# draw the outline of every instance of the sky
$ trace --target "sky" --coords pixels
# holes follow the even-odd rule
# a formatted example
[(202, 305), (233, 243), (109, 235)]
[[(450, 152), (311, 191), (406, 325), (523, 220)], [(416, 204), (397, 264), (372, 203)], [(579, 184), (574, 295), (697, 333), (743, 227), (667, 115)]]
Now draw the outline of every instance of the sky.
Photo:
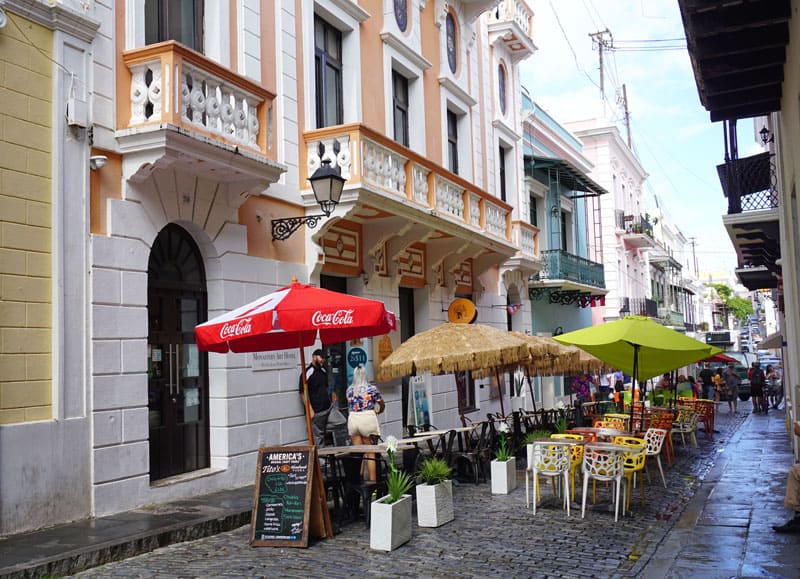
[[(591, 118), (602, 110), (600, 94), (599, 53), (589, 34), (607, 29), (613, 37), (613, 49), (604, 51), (606, 114), (615, 121), (625, 139), (621, 102), (622, 84), (626, 87), (633, 149), (649, 176), (643, 189), (645, 208), (652, 209), (657, 202), (686, 238), (695, 238), (695, 250), (700, 272), (731, 272), (736, 266), (736, 255), (721, 219), (728, 207), (715, 169), (724, 159), (723, 124), (710, 122), (709, 113), (701, 106), (685, 41), (679, 7), (676, 0), (527, 0), (534, 12), (533, 40), (538, 50), (521, 64), (522, 82), (534, 101), (560, 122)], [(752, 121), (740, 121), (738, 131), (740, 157), (764, 151), (755, 137)], [(662, 50), (672, 46), (683, 46), (678, 50)]]

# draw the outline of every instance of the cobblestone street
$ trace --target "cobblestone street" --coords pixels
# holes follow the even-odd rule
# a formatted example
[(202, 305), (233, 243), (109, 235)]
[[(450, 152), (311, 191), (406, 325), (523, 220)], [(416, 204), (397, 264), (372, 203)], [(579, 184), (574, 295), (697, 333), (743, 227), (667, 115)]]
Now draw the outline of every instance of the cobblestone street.
[[(437, 529), (415, 528), (410, 542), (389, 554), (369, 550), (369, 531), (362, 522), (349, 524), (331, 540), (312, 540), (308, 549), (252, 548), (248, 546), (249, 526), (204, 539), (165, 547), (151, 553), (83, 572), (78, 577), (349, 577), (353, 576), (454, 577), (611, 577), (638, 576), (656, 552), (715, 461), (747, 415), (718, 414), (713, 442), (698, 432), (699, 449), (685, 448), (676, 437), (677, 462), (666, 469), (668, 489), (662, 487), (655, 464), (650, 467), (650, 481), (645, 484), (646, 506), (641, 506), (638, 489), (632, 497), (632, 513), (615, 524), (613, 514), (608, 508), (608, 491), (598, 484), (598, 506), (587, 510), (586, 519), (580, 519), (580, 503), (573, 503), (571, 518), (550, 495), (550, 486), (543, 486), (543, 505), (534, 517), (525, 507), (523, 470), (518, 471), (520, 486), (509, 496), (491, 496), (489, 484), (460, 484), (454, 488), (456, 520)], [(750, 403), (741, 405), (749, 411)]]

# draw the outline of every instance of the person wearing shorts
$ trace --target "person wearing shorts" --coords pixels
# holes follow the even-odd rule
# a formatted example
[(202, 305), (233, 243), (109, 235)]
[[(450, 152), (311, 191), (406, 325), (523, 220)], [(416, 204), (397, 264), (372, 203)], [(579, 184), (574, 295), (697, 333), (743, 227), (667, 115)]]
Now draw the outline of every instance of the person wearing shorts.
[[(372, 444), (371, 436), (380, 436), (380, 429), (377, 415), (383, 412), (385, 408), (385, 403), (378, 388), (368, 382), (366, 372), (363, 366), (359, 365), (354, 371), (352, 384), (346, 391), (349, 412), (348, 417), (348, 432), (354, 445)], [(375, 480), (376, 473), (374, 456), (367, 455), (368, 463), (369, 480)]]

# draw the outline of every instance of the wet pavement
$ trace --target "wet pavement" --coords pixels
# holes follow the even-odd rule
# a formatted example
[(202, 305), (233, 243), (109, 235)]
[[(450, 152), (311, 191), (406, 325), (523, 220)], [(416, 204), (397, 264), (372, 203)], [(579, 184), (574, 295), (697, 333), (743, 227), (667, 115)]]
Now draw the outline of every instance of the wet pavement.
[[(677, 462), (666, 470), (668, 488), (662, 487), (655, 464), (650, 467), (650, 482), (645, 484), (646, 504), (642, 507), (637, 489), (632, 498), (632, 513), (616, 522), (607, 505), (608, 491), (598, 484), (598, 506), (587, 509), (585, 520), (580, 518), (580, 504), (573, 504), (570, 518), (544, 486), (542, 503), (535, 517), (526, 509), (523, 473), (518, 471), (521, 486), (510, 495), (490, 495), (489, 484), (459, 484), (454, 489), (456, 520), (435, 529), (414, 528), (411, 542), (388, 554), (369, 550), (369, 531), (363, 523), (348, 524), (332, 540), (312, 540), (308, 549), (249, 547), (249, 523), (225, 532), (247, 520), (252, 497), (252, 487), (212, 495), (0, 540), (0, 577), (66, 575), (93, 565), (77, 577), (349, 577), (354, 575), (420, 577), (800, 577), (800, 535), (776, 535), (770, 527), (791, 515), (782, 506), (786, 472), (793, 459), (784, 413), (775, 410), (768, 415), (718, 413), (713, 441), (699, 432), (697, 450), (676, 441)], [(116, 557), (124, 560), (93, 567)], [(749, 412), (749, 402), (739, 406)]]

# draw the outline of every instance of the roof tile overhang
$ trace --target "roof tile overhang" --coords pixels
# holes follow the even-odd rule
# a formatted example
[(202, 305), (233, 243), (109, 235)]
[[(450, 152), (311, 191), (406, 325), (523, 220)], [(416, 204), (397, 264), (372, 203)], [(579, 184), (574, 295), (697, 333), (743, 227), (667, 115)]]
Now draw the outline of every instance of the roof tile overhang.
[(554, 175), (560, 184), (570, 191), (586, 193), (584, 195), (569, 196), (571, 198), (597, 196), (608, 193), (605, 189), (567, 161), (562, 159), (538, 156), (531, 156), (525, 155), (525, 176), (532, 176), (535, 170), (542, 170)]
[(713, 122), (766, 115), (780, 109), (787, 46), (789, 39), (790, 0), (678, 0), (686, 34), (689, 52), (702, 105), (709, 111)]

